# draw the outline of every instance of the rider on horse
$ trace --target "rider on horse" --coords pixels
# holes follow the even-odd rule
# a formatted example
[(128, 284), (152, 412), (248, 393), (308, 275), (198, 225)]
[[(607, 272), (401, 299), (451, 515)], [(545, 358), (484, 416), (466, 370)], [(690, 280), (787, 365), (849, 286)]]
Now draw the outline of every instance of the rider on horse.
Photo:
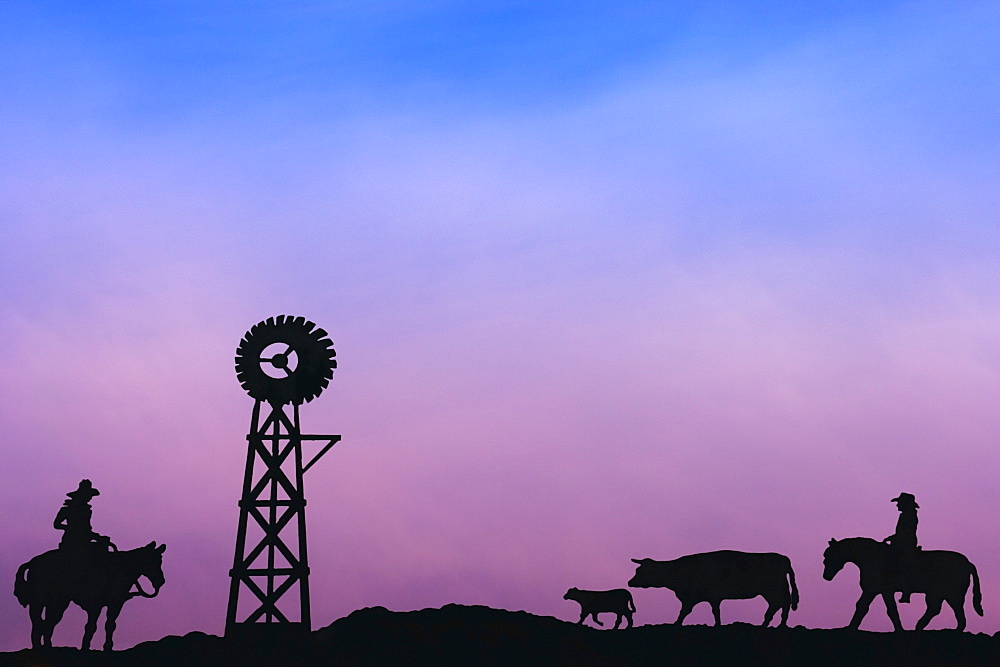
[(903, 583), (901, 596), (899, 602), (904, 603), (910, 603), (911, 588), (908, 581), (912, 576), (912, 572), (917, 553), (920, 549), (917, 542), (916, 532), (918, 523), (917, 510), (919, 506), (916, 502), (913, 494), (903, 492), (891, 501), (897, 504), (897, 508), (900, 513), (894, 534), (882, 540), (890, 546), (890, 564), (896, 572), (902, 574)]
[(110, 539), (93, 531), (91, 524), (92, 509), (89, 501), (100, 493), (88, 479), (83, 479), (76, 490), (67, 493), (68, 498), (58, 512), (53, 524), (54, 528), (64, 531), (58, 548), (70, 554), (87, 557), (94, 552), (106, 552), (111, 546)]

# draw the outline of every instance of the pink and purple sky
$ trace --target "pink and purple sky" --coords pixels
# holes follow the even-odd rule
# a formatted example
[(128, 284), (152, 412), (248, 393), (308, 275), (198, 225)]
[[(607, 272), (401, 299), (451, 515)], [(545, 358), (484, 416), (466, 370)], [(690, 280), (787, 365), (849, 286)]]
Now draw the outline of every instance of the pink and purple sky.
[[(189, 631), (223, 631), (251, 401), (236, 382), (232, 358), (244, 330), (269, 315), (303, 315), (331, 332), (341, 364), (328, 391), (301, 410), (305, 430), (345, 438), (306, 477), (315, 628), (368, 605), (407, 611), (456, 601), (576, 619), (566, 588), (622, 588), (633, 572), (632, 557), (668, 558), (723, 548), (784, 553), (793, 560), (803, 601), (791, 624), (825, 628), (846, 625), (858, 593), (856, 569), (823, 582), (821, 554), (830, 537), (890, 535), (898, 515), (889, 499), (906, 490), (919, 499), (921, 544), (965, 553), (980, 569), (986, 616), (970, 616), (971, 632), (1000, 631), (1000, 119), (1000, 12), (995, 2), (881, 2), (845, 3), (595, 3), (149, 2), (0, 4), (0, 419), (2, 429), (0, 573), (10, 582), (19, 563), (58, 544), (51, 522), (63, 499), (86, 476), (96, 484), (94, 527), (126, 548), (164, 541), (167, 584), (157, 599), (130, 601), (119, 624), (117, 647)], [(28, 615), (9, 594), (0, 598), (0, 651), (28, 646)], [(680, 605), (667, 590), (636, 590), (638, 624), (672, 622)], [(723, 621), (759, 622), (765, 604), (760, 600), (724, 604)], [(56, 644), (76, 645), (84, 620), (74, 609), (55, 633)], [(878, 601), (863, 628), (889, 629)], [(901, 611), (909, 628), (923, 609), (919, 596)], [(947, 609), (930, 627), (952, 627)], [(711, 620), (704, 604), (689, 622)]]

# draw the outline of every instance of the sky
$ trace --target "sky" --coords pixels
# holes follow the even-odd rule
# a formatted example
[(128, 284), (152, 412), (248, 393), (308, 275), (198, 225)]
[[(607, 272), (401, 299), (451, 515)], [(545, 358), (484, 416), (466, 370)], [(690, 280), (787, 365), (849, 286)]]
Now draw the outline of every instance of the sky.
[[(164, 542), (166, 584), (157, 599), (129, 601), (118, 624), (116, 648), (193, 631), (223, 633), (252, 401), (236, 381), (232, 359), (245, 330), (274, 314), (302, 315), (331, 333), (339, 365), (329, 389), (301, 410), (304, 431), (344, 437), (305, 477), (314, 628), (367, 606), (409, 611), (451, 603), (480, 604), (576, 621), (578, 605), (561, 597), (567, 588), (624, 588), (638, 558), (666, 559), (720, 549), (781, 552), (792, 559), (802, 600), (789, 623), (818, 628), (846, 626), (859, 591), (853, 565), (831, 582), (822, 581), (822, 554), (829, 538), (890, 535), (898, 515), (890, 499), (906, 490), (920, 502), (919, 539), (924, 548), (958, 550), (979, 567), (986, 614), (970, 613), (970, 632), (1000, 631), (1000, 534), (997, 529), (1000, 410), (1000, 10), (994, 2), (633, 3), (589, 2), (134, 2), (0, 2), (0, 447), (0, 574), (12, 578), (19, 564), (59, 543), (52, 521), (66, 494), (88, 477), (98, 489), (92, 526), (124, 548)], [(28, 615), (10, 594), (0, 598), (0, 652), (29, 646)], [(673, 622), (680, 605), (668, 589), (636, 589), (636, 624)], [(759, 623), (765, 604), (760, 600), (725, 602), (722, 621)], [(54, 633), (57, 646), (78, 643), (84, 616), (74, 607)], [(862, 628), (891, 628), (878, 601)], [(910, 628), (924, 607), (917, 595), (900, 613)], [(687, 622), (711, 623), (710, 608), (701, 604)], [(930, 628), (953, 627), (947, 608)]]

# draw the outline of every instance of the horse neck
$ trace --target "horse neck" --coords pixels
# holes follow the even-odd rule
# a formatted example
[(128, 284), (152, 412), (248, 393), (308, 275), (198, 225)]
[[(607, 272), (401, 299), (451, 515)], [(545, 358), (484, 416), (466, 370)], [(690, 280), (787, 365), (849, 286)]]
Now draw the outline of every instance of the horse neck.
[(844, 551), (848, 554), (847, 560), (857, 563), (860, 560), (869, 560), (874, 557), (878, 556), (884, 552), (884, 545), (870, 538), (864, 537), (856, 537), (843, 539), (839, 542), (845, 547)]
[(137, 578), (141, 573), (143, 560), (140, 548), (131, 550), (115, 552), (110, 553), (109, 556), (115, 569), (130, 576), (135, 575)]

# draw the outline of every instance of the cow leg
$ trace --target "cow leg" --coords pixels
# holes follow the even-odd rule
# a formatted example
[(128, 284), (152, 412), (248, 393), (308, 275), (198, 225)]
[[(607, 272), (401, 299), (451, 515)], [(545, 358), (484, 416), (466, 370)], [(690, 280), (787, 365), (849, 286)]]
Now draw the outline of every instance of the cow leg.
[(894, 631), (899, 632), (904, 631), (901, 623), (895, 598), (895, 591), (891, 591), (881, 594), (885, 604), (887, 613), (894, 627)]
[(929, 623), (941, 610), (943, 600), (940, 596), (925, 594), (925, 600), (927, 608), (923, 616), (916, 622), (915, 630), (923, 630)]
[(875, 592), (863, 591), (856, 604), (856, 609), (848, 628), (857, 630), (861, 622), (868, 611), (871, 603), (875, 596)]
[(113, 647), (113, 635), (116, 628), (116, 621), (122, 608), (123, 603), (109, 605), (106, 612), (105, 637), (105, 642), (103, 647), (105, 651), (111, 651)]
[(721, 626), (721, 601), (712, 601), (710, 602), (715, 623), (715, 626)]
[(591, 613), (591, 616), (595, 623), (599, 626), (603, 627), (603, 623), (599, 620), (599, 612), (595, 611)]
[(955, 629), (961, 632), (965, 630), (966, 622), (966, 616), (964, 610), (964, 594), (962, 597), (954, 596), (947, 598), (947, 602), (952, 609), (955, 615), (957, 624)]
[(581, 609), (580, 620), (579, 618), (578, 624), (583, 624), (585, 620), (585, 618), (589, 615), (588, 612), (583, 609)]
[(85, 625), (83, 637), (81, 645), (81, 650), (90, 650), (91, 641), (96, 630), (98, 619), (101, 610), (101, 606), (95, 608), (87, 609), (86, 612), (88, 617)]
[(684, 600), (681, 600), (681, 608), (678, 617), (675, 622), (676, 625), (682, 625), (684, 619), (689, 615), (696, 603)]
[(780, 607), (781, 609), (783, 605), (768, 600), (768, 606), (765, 612), (764, 618), (761, 627), (767, 627), (770, 623), (774, 615)]
[(781, 611), (780, 624), (781, 627), (787, 627), (787, 621), (790, 609), (790, 601), (786, 601), (781, 607)]
[(633, 627), (632, 613), (626, 612), (625, 617), (626, 615), (626, 629)]
[(616, 613), (616, 620), (614, 625), (613, 628), (615, 630), (619, 629), (622, 619), (622, 614), (620, 613)]

